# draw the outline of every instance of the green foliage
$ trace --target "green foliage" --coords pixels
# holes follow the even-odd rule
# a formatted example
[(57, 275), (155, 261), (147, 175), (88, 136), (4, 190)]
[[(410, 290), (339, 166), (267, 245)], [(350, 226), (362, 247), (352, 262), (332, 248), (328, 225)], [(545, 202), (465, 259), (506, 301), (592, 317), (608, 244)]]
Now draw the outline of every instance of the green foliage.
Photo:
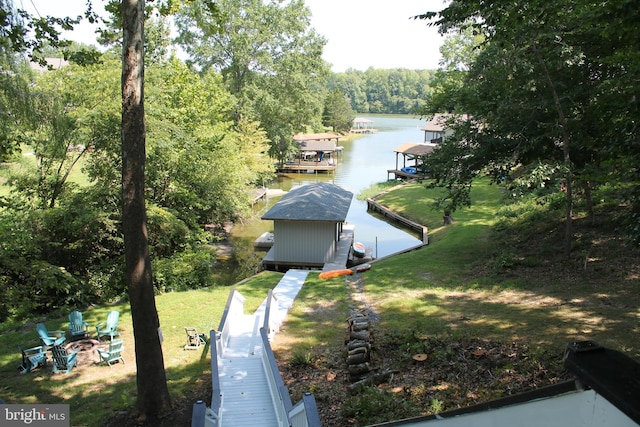
[(390, 70), (369, 68), (365, 71), (349, 70), (342, 73), (335, 73), (329, 76), (327, 83), (329, 91), (338, 91), (344, 94), (350, 100), (352, 109), (360, 113), (373, 113), (406, 114), (416, 113), (430, 94), (433, 72), (428, 70), (388, 69)]
[[(452, 206), (465, 205), (470, 182), (480, 173), (487, 173), (499, 183), (517, 166), (523, 166), (533, 173), (554, 169), (561, 163), (564, 174), (553, 188), (566, 194), (566, 218), (570, 226), (574, 188), (587, 181), (590, 189), (613, 179), (628, 182), (640, 182), (636, 167), (619, 166), (637, 162), (637, 122), (639, 111), (634, 97), (638, 90), (638, 57), (632, 33), (639, 12), (632, 1), (599, 5), (579, 0), (570, 9), (560, 2), (534, 1), (505, 3), (496, 6), (477, 1), (453, 1), (443, 11), (422, 16), (433, 20), (442, 33), (457, 32), (465, 39), (459, 57), (468, 57), (465, 67), (450, 66), (460, 62), (455, 50), (444, 50), (446, 56), (428, 112), (449, 111), (468, 114), (472, 119), (450, 123), (450, 133), (441, 146), (427, 161), (429, 171), (435, 171), (438, 184), (450, 190), (449, 199)], [(637, 184), (627, 200), (637, 201)], [(531, 183), (540, 181), (539, 177), (524, 178)], [(570, 227), (566, 227), (565, 242), (570, 239)], [(470, 56), (463, 53), (471, 48), (476, 51)]]
[(154, 284), (158, 292), (178, 291), (213, 286), (211, 270), (215, 263), (215, 250), (205, 248), (195, 249), (189, 249), (179, 252), (168, 258), (159, 258), (153, 260)]
[(171, 255), (184, 249), (190, 241), (190, 231), (186, 224), (182, 221), (172, 212), (152, 204), (147, 206), (147, 218), (148, 238), (152, 253), (157, 257), (166, 257)]
[(399, 401), (392, 392), (372, 387), (367, 387), (361, 393), (345, 402), (341, 409), (342, 416), (346, 418), (356, 418), (361, 425), (366, 425), (414, 416), (418, 414), (418, 409), (414, 405), (407, 401)]
[(195, 65), (204, 70), (216, 69), (222, 73), (225, 85), (234, 97), (234, 119), (237, 123), (242, 118), (251, 122), (259, 122), (271, 144), (270, 153), (273, 158), (282, 158), (295, 147), (292, 135), (310, 126), (318, 127), (323, 104), (325, 81), (328, 69), (321, 56), (325, 41), (309, 27), (309, 10), (303, 1), (275, 2), (224, 0), (214, 3), (224, 14), (224, 20), (214, 14), (203, 13), (208, 2), (197, 0), (183, 6), (175, 19), (179, 32), (178, 41), (188, 54)]
[(314, 362), (314, 357), (311, 351), (307, 349), (297, 349), (293, 351), (290, 363), (291, 368), (303, 368), (313, 366)]
[(338, 90), (333, 90), (328, 95), (325, 101), (323, 116), (323, 123), (324, 125), (332, 128), (334, 132), (344, 133), (348, 133), (352, 126), (355, 114), (348, 99)]

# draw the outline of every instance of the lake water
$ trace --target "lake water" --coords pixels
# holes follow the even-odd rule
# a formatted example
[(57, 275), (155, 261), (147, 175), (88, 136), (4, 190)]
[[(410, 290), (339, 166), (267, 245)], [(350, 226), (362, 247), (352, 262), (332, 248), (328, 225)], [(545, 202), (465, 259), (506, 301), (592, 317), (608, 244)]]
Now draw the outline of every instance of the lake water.
[[(355, 226), (355, 240), (363, 243), (374, 257), (381, 257), (395, 253), (420, 244), (419, 236), (410, 231), (389, 223), (379, 216), (368, 213), (366, 202), (357, 200), (356, 195), (373, 184), (386, 181), (388, 177), (387, 169), (395, 169), (396, 156), (394, 149), (406, 142), (423, 142), (424, 133), (420, 130), (424, 124), (424, 120), (409, 116), (360, 115), (375, 122), (374, 126), (379, 132), (356, 137), (353, 141), (340, 141), (339, 145), (344, 147), (335, 172), (311, 174), (301, 173), (288, 174), (279, 178), (277, 182), (267, 185), (271, 189), (281, 189), (287, 191), (294, 187), (315, 182), (330, 182), (355, 193), (346, 221)], [(273, 221), (263, 221), (259, 218), (280, 198), (274, 198), (256, 203), (251, 218), (233, 228), (230, 240), (236, 251), (235, 261), (236, 267), (230, 270), (229, 274), (239, 280), (243, 274), (250, 275), (265, 253), (253, 251), (253, 241), (265, 231), (273, 231)]]

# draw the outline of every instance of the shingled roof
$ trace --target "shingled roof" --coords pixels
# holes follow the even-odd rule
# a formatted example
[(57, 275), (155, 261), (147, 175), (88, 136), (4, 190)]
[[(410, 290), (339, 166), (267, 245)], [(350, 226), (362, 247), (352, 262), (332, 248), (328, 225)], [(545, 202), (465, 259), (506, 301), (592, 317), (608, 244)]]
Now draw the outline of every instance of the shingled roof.
[(333, 184), (327, 183), (312, 183), (295, 188), (290, 191), (277, 203), (261, 217), (265, 220), (320, 221), (341, 222), (345, 221), (354, 194)]

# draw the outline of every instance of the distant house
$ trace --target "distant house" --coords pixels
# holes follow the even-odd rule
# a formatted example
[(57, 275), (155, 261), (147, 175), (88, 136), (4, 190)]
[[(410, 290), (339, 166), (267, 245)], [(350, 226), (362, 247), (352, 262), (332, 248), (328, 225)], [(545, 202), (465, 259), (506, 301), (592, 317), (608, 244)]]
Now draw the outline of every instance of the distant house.
[(299, 268), (320, 268), (326, 263), (333, 261), (351, 202), (354, 194), (333, 184), (323, 182), (308, 184), (295, 188), (288, 193), (268, 211), (262, 216), (263, 220), (274, 220), (274, 233), (273, 245), (263, 260), (263, 264), (267, 269), (280, 270), (294, 267)]
[[(424, 142), (438, 143), (442, 142), (447, 133), (447, 122), (457, 116), (453, 114), (448, 114), (436, 113), (430, 120), (426, 121), (422, 129), (424, 133)], [(457, 115), (465, 121), (469, 117), (466, 115)]]

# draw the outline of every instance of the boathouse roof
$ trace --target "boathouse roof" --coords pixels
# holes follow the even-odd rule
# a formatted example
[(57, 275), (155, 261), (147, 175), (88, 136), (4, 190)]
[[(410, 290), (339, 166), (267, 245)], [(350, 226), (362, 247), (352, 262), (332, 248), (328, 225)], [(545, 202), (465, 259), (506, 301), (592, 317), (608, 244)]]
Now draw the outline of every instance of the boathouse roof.
[(332, 222), (344, 222), (346, 218), (353, 197), (353, 193), (333, 184), (327, 183), (313, 183), (297, 187), (288, 192), (284, 197), (262, 216), (263, 220), (321, 221)]
[(432, 152), (439, 144), (427, 143), (420, 143), (406, 142), (401, 145), (394, 150), (397, 154), (398, 153), (406, 155), (420, 156), (428, 154)]
[(299, 143), (301, 142), (318, 141), (333, 141), (337, 142), (340, 137), (340, 135), (332, 133), (313, 133), (309, 134), (299, 133), (294, 135), (294, 140)]
[(304, 141), (298, 141), (298, 146), (301, 151), (332, 152), (337, 150), (337, 146), (335, 141), (323, 140), (306, 140)]

